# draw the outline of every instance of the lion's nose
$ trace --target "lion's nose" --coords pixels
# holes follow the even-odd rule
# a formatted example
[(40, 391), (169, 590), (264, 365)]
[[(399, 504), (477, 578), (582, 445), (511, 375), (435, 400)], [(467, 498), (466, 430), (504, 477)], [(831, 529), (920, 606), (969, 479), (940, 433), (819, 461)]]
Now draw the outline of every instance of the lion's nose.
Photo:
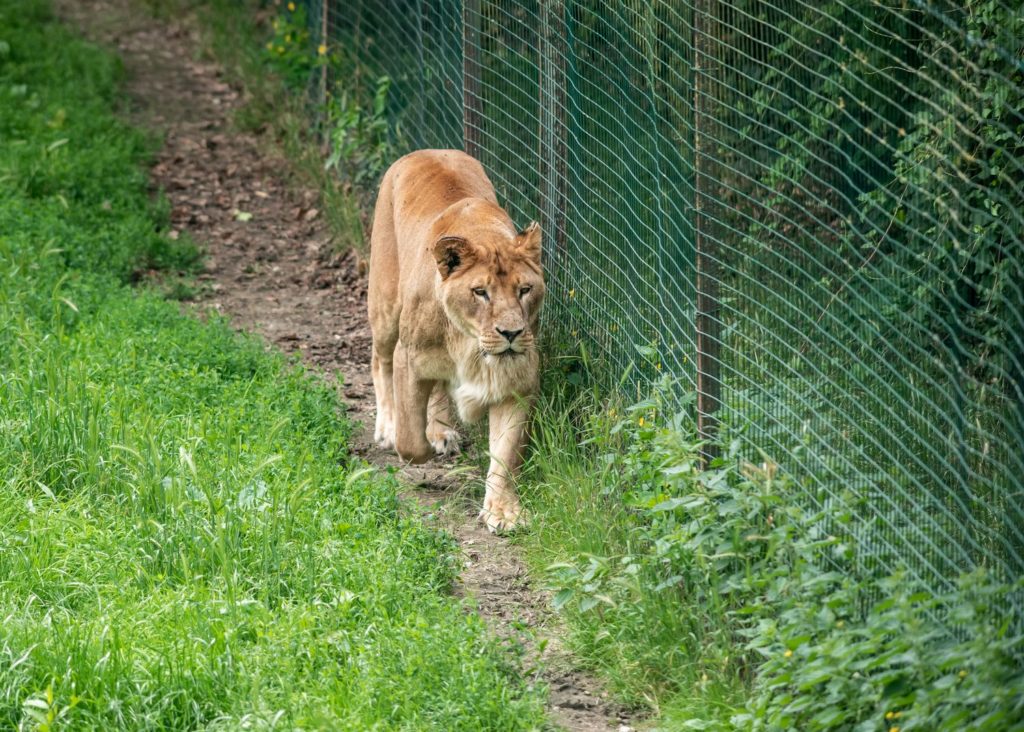
[(519, 334), (523, 332), (523, 329), (515, 330), (503, 330), (499, 328), (496, 328), (497, 332), (501, 335), (505, 337), (509, 343), (512, 343)]

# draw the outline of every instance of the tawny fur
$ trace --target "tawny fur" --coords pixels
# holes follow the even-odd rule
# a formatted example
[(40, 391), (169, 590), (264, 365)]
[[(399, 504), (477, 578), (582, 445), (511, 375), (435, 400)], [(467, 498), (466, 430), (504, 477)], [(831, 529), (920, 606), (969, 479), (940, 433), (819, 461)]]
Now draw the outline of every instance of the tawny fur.
[(451, 150), (422, 150), (401, 158), (385, 173), (378, 196), (371, 239), (368, 306), (373, 339), (373, 377), (377, 401), (375, 440), (385, 448), (394, 447), (403, 459), (422, 463), (435, 453), (455, 450), (459, 440), (451, 414), (451, 399), (463, 421), (474, 422), (488, 412), (491, 461), (481, 517), (493, 531), (513, 527), (522, 515), (513, 481), (522, 461), (528, 410), (537, 391), (539, 362), (534, 336), (545, 289), (540, 265), (541, 235), (536, 223), (519, 232), (497, 201), (494, 190), (481, 165), (465, 153)]

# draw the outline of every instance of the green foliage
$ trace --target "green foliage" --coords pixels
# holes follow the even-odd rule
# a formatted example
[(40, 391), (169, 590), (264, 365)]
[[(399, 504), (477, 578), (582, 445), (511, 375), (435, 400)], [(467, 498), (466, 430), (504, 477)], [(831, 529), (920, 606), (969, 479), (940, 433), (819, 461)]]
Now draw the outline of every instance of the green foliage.
[(195, 253), (163, 239), (167, 211), (149, 203), (142, 164), (149, 145), (113, 116), (118, 68), (109, 56), (54, 24), (43, 2), (0, 2), (0, 89), (28, 87), (24, 95), (0, 109), (0, 457), (0, 726), (11, 729), (534, 729), (543, 725), (542, 692), (516, 677), (516, 655), (489, 636), (481, 620), (448, 595), (456, 570), (451, 539), (400, 509), (395, 480), (350, 459), (345, 453), (350, 427), (334, 389), (212, 315), (204, 322), (181, 315), (178, 306), (122, 284), (141, 266), (189, 264)]
[[(1024, 645), (1005, 615), (1008, 590), (981, 573), (964, 576), (956, 593), (938, 598), (904, 575), (859, 584), (849, 579), (827, 582), (803, 582), (797, 593), (779, 608), (778, 617), (762, 617), (750, 632), (750, 648), (764, 658), (747, 713), (732, 719), (735, 728), (755, 730), (796, 729), (812, 731), (841, 730), (864, 732), (894, 728), (905, 731), (1010, 730), (1024, 726), (1024, 673), (1020, 661)], [(936, 622), (941, 617), (956, 625), (956, 636)], [(874, 602), (864, 617), (857, 610), (880, 595), (884, 600)]]
[[(532, 534), (524, 539), (534, 564), (544, 569), (553, 584), (554, 602), (570, 625), (574, 649), (607, 675), (624, 700), (661, 706), (665, 728), (774, 730), (1011, 729), (1024, 723), (1024, 642), (1006, 612), (1013, 589), (981, 573), (965, 576), (956, 592), (935, 596), (909, 574), (863, 574), (857, 555), (872, 550), (858, 543), (862, 530), (854, 491), (831, 498), (825, 509), (807, 510), (803, 490), (768, 458), (756, 465), (741, 460), (738, 442), (708, 469), (700, 469), (699, 444), (686, 414), (668, 419), (658, 398), (621, 408), (586, 399), (568, 406), (562, 391), (541, 403), (530, 476), (539, 483), (527, 500), (536, 517)], [(586, 417), (577, 425), (562, 415), (569, 411)]]
[[(167, 226), (159, 214), (167, 205), (162, 201), (155, 203), (134, 192), (146, 184), (146, 171), (139, 165), (124, 166), (125, 159), (143, 159), (152, 150), (152, 142), (139, 132), (111, 122), (110, 110), (121, 71), (115, 57), (90, 52), (77, 42), (69, 48), (55, 48), (47, 39), (49, 15), (44, 4), (35, 2), (20, 5), (9, 3), (0, 6), (4, 52), (0, 53), (0, 147), (0, 219), (7, 246), (23, 247), (28, 233), (50, 243), (47, 247), (68, 268), (104, 271), (123, 281), (149, 267), (187, 269), (195, 265), (199, 253), (193, 244), (172, 242), (161, 234)], [(39, 55), (39, 48), (53, 49), (54, 57), (49, 60)]]
[(711, 166), (725, 182), (715, 199), (729, 222), (717, 228), (727, 253), (717, 273), (724, 301), (723, 416), (752, 447), (776, 444), (778, 460), (808, 475), (806, 494), (813, 500), (854, 487), (871, 497), (856, 509), (876, 538), (858, 560), (889, 572), (905, 563), (942, 595), (954, 576), (984, 565), (1006, 582), (1020, 575), (1024, 560), (1019, 503), (1024, 405), (1024, 236), (1024, 79), (1019, 62), (1024, 31), (1019, 7), (999, 2), (881, 4), (857, 0), (796, 4), (743, 0), (724, 25), (721, 55), (724, 93), (712, 103), (710, 127), (724, 141)]
[[(279, 130), (290, 158), (316, 164), (317, 185), (331, 204), (327, 213), (348, 245), (363, 249), (368, 232), (366, 225), (379, 177), (407, 146), (400, 124), (395, 118), (395, 103), (392, 77), (377, 74), (359, 52), (372, 46), (372, 39), (363, 39), (357, 30), (318, 40), (319, 28), (312, 30), (306, 3), (276, 3), (281, 9), (268, 28), (258, 24), (247, 25), (241, 38), (234, 24), (237, 8), (216, 3), (205, 17), (213, 29), (214, 51), (221, 58), (245, 56), (247, 48), (260, 38), (267, 38), (258, 64), (242, 63), (239, 70), (246, 85), (260, 90), (266, 98), (259, 101), (266, 108), (255, 113), (261, 122)], [(269, 70), (287, 92), (283, 96), (260, 78)], [(308, 154), (322, 145), (326, 148), (326, 161)], [(318, 140), (305, 139), (312, 127)], [(280, 105), (288, 107), (286, 114), (281, 115)], [(296, 134), (295, 125), (303, 130)]]
[(974, 0), (959, 7), (952, 26), (949, 19), (927, 18), (932, 25), (938, 25), (925, 49), (921, 74), (932, 79), (940, 77), (943, 69), (970, 57), (951, 84), (918, 103), (911, 125), (895, 151), (891, 178), (863, 197), (862, 215), (873, 227), (890, 226), (892, 257), (907, 269), (919, 270), (924, 274), (916, 287), (907, 289), (901, 304), (912, 318), (939, 336), (941, 350), (954, 353), (977, 398), (990, 402), (993, 384), (1017, 404), (1024, 393), (1024, 344), (1019, 335), (1024, 329), (1024, 266), (1021, 262), (1024, 192), (1024, 74), (1018, 62), (1024, 36), (1024, 18), (1019, 9), (993, 0)]
[(264, 60), (268, 67), (277, 74), (288, 88), (294, 91), (303, 91), (310, 82), (313, 71), (326, 63), (327, 48), (323, 45), (315, 47), (308, 28), (306, 5), (288, 2), (271, 24), (272, 31), (270, 39), (266, 42)]
[(530, 532), (522, 538), (531, 565), (551, 580), (555, 605), (567, 619), (573, 650), (589, 665), (602, 673), (618, 696), (627, 704), (656, 707), (671, 702), (681, 689), (693, 689), (703, 714), (729, 716), (741, 702), (742, 686), (727, 669), (736, 669), (735, 636), (723, 619), (722, 608), (729, 600), (706, 580), (718, 560), (710, 557), (712, 544), (687, 547), (673, 540), (680, 532), (679, 509), (668, 509), (677, 489), (696, 477), (695, 441), (668, 441), (669, 426), (651, 400), (627, 409), (586, 397), (575, 398), (558, 386), (541, 400), (532, 430), (533, 445), (523, 482), (524, 500), (533, 517)]
[(334, 169), (346, 180), (364, 190), (373, 188), (391, 163), (396, 159), (398, 146), (393, 140), (401, 135), (397, 128), (392, 130), (387, 114), (387, 99), (392, 80), (385, 75), (377, 80), (372, 102), (368, 108), (358, 103), (357, 96), (343, 91), (333, 105), (327, 117), (328, 123), (330, 153), (325, 163), (325, 170)]

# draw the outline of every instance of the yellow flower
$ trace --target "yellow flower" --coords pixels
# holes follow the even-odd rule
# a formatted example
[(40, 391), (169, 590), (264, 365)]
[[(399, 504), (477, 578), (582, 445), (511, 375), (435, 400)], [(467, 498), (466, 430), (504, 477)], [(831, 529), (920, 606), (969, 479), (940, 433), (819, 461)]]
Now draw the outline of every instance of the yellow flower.
[(574, 289), (570, 289), (568, 294), (569, 298), (573, 298), (575, 295), (575, 291)]
[(968, 671), (966, 669), (959, 671), (959, 676), (962, 680), (964, 678), (968, 675)]
[(842, 629), (845, 625), (845, 621), (843, 620), (838, 620), (835, 625), (836, 625), (836, 628)]
[(900, 732), (900, 727), (895, 725), (890, 728), (889, 732)]
[(288, 10), (294, 12), (296, 8), (295, 3), (293, 2), (289, 2), (287, 6)]
[(286, 34), (285, 38), (285, 42), (287, 43), (291, 43), (292, 39), (292, 38), (291, 34)]
[(890, 712), (886, 712), (885, 717), (886, 720), (891, 720), (893, 719), (895, 715), (893, 711), (888, 711)]
[(787, 649), (783, 654), (785, 658), (789, 658), (793, 656), (793, 652), (791, 649)]
[(277, 50), (278, 54), (284, 54), (285, 50), (283, 46), (278, 46), (276, 50)]
[(643, 427), (645, 423), (645, 419), (642, 417), (640, 417), (638, 423), (640, 427)]
[(317, 52), (318, 50), (318, 55), (322, 56), (326, 55), (327, 51), (327, 46), (324, 44), (320, 44), (318, 47)]

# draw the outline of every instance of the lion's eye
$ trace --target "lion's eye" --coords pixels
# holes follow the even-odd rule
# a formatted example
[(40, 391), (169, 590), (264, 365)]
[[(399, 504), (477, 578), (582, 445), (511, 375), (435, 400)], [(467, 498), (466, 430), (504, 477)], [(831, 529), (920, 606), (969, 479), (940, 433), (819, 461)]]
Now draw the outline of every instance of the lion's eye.
[(523, 297), (533, 290), (532, 286), (525, 286), (520, 288), (519, 293), (519, 297)]
[(473, 294), (486, 300), (489, 299), (487, 292), (485, 288), (473, 288), (472, 290)]

